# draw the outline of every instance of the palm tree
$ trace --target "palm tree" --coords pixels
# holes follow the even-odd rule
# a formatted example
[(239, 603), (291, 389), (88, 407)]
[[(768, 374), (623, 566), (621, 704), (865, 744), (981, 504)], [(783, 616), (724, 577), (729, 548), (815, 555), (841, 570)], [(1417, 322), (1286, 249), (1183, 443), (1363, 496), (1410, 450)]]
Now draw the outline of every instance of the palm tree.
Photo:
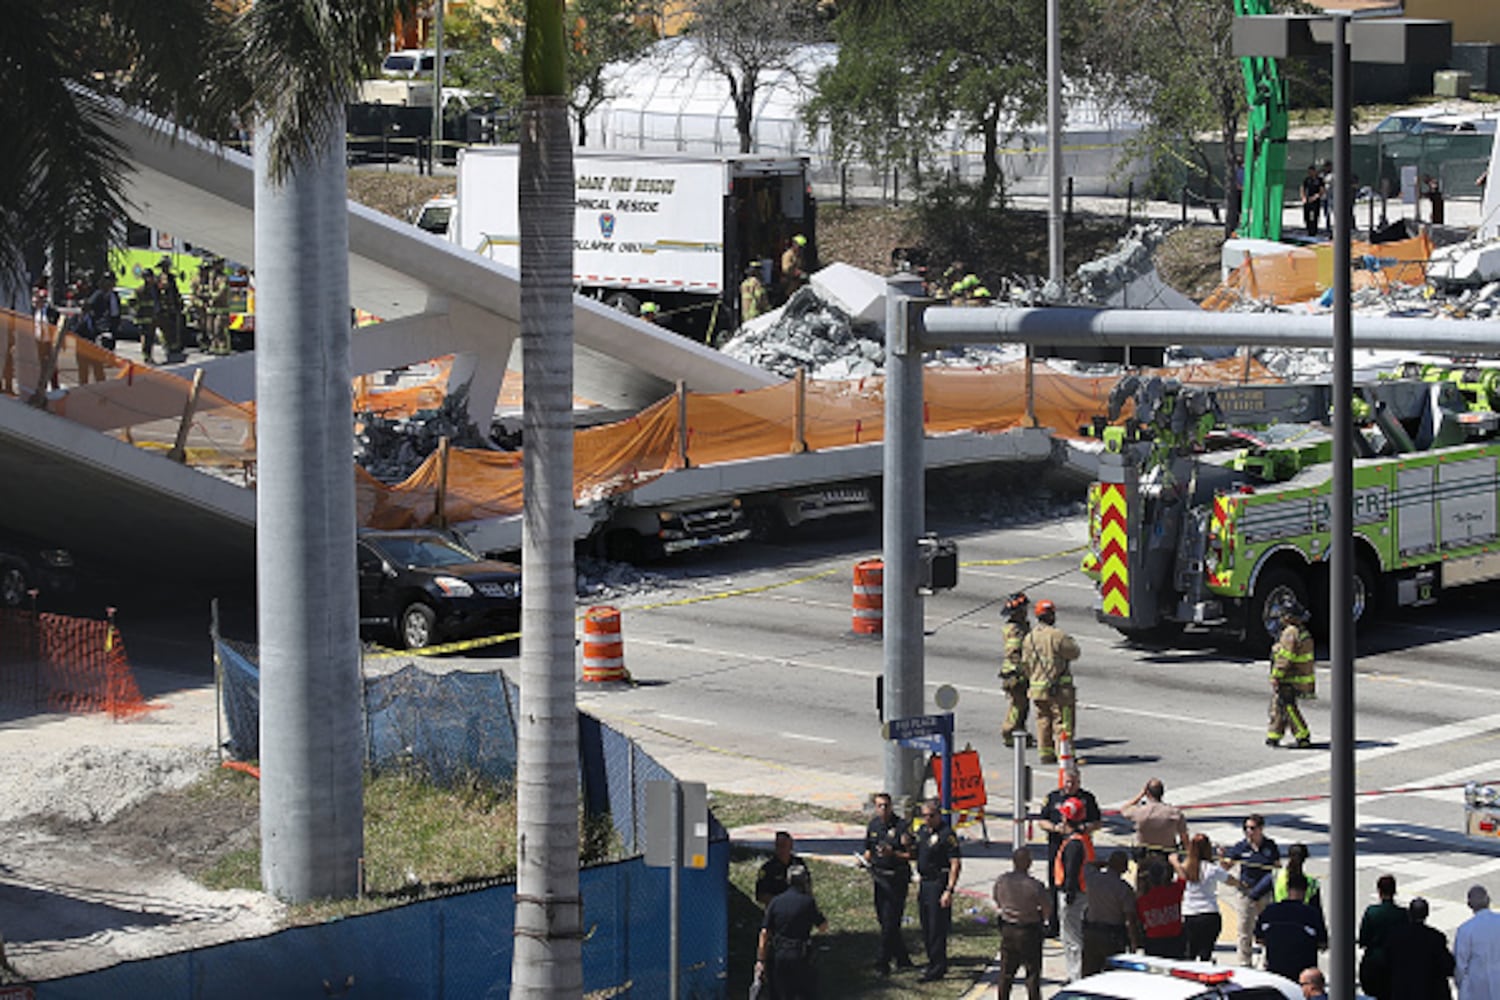
[(573, 390), (572, 261), (574, 175), (569, 128), (564, 0), (528, 0), (522, 70), (526, 94), (523, 104), (519, 204), (521, 228), (521, 334), (523, 357), (524, 499), (522, 561), (524, 589), (517, 775), (518, 862), (512, 996), (519, 998), (577, 997), (582, 993), (581, 942), (582, 908), (579, 896), (576, 691), (574, 687), (575, 583), (571, 527), (573, 504)]
[(54, 281), (64, 281), (69, 246), (75, 258), (101, 264), (111, 233), (123, 225), (126, 215), (123, 192), (125, 166), (108, 138), (108, 125), (118, 110), (100, 97), (112, 97), (167, 117), (213, 139), (228, 134), (235, 110), (243, 106), (246, 89), (233, 57), (236, 46), (231, 20), (214, 0), (154, 0), (149, 4), (120, 0), (75, 0), (69, 3), (39, 3), (34, 0), (0, 0), (0, 78), (6, 81), (6, 98), (0, 102), (0, 133), (6, 136), (8, 154), (0, 157), (0, 284), (44, 270), (43, 252), (55, 249)]
[(356, 894), (363, 847), (363, 786), (364, 740), (356, 580), (354, 484), (350, 462), (351, 367), (346, 197), (345, 108), (360, 80), (372, 74), (396, 11), (408, 5), (391, 0), (257, 0), (244, 17), (245, 59), (257, 113), (254, 144), (257, 301), (256, 395), (258, 406), (258, 634), (261, 652), (261, 875), (265, 890), (292, 902)]

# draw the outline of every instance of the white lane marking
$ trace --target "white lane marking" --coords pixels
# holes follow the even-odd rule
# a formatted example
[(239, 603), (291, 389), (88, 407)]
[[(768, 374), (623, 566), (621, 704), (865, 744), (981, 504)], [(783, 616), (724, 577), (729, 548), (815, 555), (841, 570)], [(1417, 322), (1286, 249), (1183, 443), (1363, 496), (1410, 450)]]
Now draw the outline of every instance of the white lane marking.
[(699, 718), (665, 713), (656, 713), (656, 717), (662, 719), (672, 721), (705, 726), (712, 727), (717, 724), (712, 721)]
[(835, 744), (837, 740), (830, 738), (802, 734), (789, 732), (780, 732), (779, 735), (784, 738), (826, 744)]
[[(1175, 715), (1155, 710), (1145, 710), (1091, 703), (1080, 702), (1079, 707), (1091, 710), (1143, 717), (1166, 722), (1171, 722), (1199, 726), (1207, 725), (1215, 729), (1230, 729), (1263, 734), (1265, 728), (1264, 724), (1254, 725), (1236, 722), (1218, 721), (1201, 716), (1187, 716)], [(1174, 792), (1174, 799), (1182, 797)]]
[[(1262, 767), (1174, 790), (1174, 798), (1179, 805), (1226, 797), (1243, 798), (1246, 790), (1298, 779), (1303, 779), (1329, 771), (1331, 767), (1331, 755), (1317, 752), (1276, 765)], [(1417, 731), (1398, 737), (1389, 745), (1370, 747), (1356, 751), (1356, 765), (1394, 754), (1417, 750), (1480, 735), (1500, 728), (1500, 714), (1491, 714)]]
[(1360, 672), (1356, 683), (1370, 682), (1395, 684), (1449, 691), (1465, 694), (1482, 695), (1492, 697), (1500, 696), (1500, 690), (1433, 680), (1417, 677), (1406, 677), (1376, 672), (1372, 673)]

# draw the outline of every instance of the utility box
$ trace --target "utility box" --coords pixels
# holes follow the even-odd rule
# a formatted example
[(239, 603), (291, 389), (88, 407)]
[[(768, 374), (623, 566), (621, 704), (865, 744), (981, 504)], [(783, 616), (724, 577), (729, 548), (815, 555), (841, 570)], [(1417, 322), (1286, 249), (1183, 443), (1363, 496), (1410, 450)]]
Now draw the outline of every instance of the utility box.
[(1470, 96), (1471, 88), (1471, 74), (1466, 70), (1444, 70), (1434, 73), (1434, 92), (1435, 96), (1466, 99)]
[(951, 540), (940, 539), (933, 535), (927, 535), (919, 539), (918, 593), (928, 596), (938, 591), (952, 589), (957, 586), (958, 562), (956, 543)]

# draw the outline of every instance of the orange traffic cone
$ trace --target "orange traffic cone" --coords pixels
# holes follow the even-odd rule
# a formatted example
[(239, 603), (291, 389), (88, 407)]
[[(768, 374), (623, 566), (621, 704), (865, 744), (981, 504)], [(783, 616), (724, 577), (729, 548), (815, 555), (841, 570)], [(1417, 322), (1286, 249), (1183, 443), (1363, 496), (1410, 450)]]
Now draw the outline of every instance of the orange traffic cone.
[(1065, 730), (1060, 730), (1056, 739), (1056, 743), (1058, 770), (1058, 788), (1064, 787), (1066, 774), (1068, 770), (1074, 766), (1074, 760), (1070, 734)]

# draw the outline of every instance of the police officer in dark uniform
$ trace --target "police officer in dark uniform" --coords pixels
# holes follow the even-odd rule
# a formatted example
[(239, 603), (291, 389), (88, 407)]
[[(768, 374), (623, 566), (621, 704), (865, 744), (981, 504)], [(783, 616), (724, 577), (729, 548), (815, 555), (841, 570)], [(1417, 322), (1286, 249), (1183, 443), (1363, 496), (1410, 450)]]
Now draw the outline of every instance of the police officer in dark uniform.
[(810, 893), (810, 874), (803, 864), (793, 864), (786, 870), (788, 889), (772, 899), (765, 912), (759, 938), (755, 976), (769, 985), (771, 996), (780, 1000), (814, 1000), (817, 996), (816, 976), (811, 961), (811, 935), (815, 929), (826, 932), (828, 926), (826, 918), (818, 908)]
[(788, 871), (793, 865), (806, 868), (805, 861), (793, 852), (794, 842), (791, 833), (784, 831), (777, 831), (775, 835), (773, 856), (763, 863), (759, 870), (755, 888), (756, 901), (764, 906), (788, 888)]
[(928, 963), (921, 979), (924, 983), (944, 978), (947, 971), (947, 940), (951, 923), (953, 898), (961, 868), (961, 855), (958, 837), (942, 814), (940, 801), (933, 797), (922, 806), (924, 822), (917, 834), (917, 868), (920, 879), (919, 892), (919, 913)]
[(874, 886), (874, 904), (881, 933), (879, 955), (874, 967), (881, 976), (888, 975), (893, 961), (897, 969), (911, 968), (913, 964), (901, 931), (911, 874), (910, 862), (915, 853), (915, 844), (908, 825), (895, 813), (891, 797), (887, 792), (875, 795), (876, 814), (867, 827), (863, 857), (871, 872)]

